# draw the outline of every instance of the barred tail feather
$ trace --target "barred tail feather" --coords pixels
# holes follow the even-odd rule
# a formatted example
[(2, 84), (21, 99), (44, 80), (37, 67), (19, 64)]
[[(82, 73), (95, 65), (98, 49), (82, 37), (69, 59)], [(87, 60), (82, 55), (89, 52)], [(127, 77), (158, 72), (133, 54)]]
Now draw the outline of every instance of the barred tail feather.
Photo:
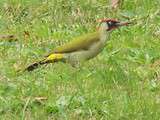
[(27, 71), (32, 71), (37, 68), (41, 65), (48, 64), (46, 63), (51, 63), (61, 61), (63, 60), (64, 56), (63, 54), (50, 54), (49, 56), (44, 59), (37, 62), (35, 62), (31, 64), (24, 69)]

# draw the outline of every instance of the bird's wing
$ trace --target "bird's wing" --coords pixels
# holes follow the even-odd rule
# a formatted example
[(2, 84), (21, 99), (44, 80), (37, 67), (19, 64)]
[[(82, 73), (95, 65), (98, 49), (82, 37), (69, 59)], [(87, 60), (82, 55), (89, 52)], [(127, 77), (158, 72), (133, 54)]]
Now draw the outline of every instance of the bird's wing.
[(91, 45), (100, 40), (99, 33), (100, 32), (95, 32), (93, 33), (92, 33), (76, 38), (69, 42), (64, 45), (58, 47), (54, 49), (53, 53), (68, 53), (80, 50), (87, 50)]

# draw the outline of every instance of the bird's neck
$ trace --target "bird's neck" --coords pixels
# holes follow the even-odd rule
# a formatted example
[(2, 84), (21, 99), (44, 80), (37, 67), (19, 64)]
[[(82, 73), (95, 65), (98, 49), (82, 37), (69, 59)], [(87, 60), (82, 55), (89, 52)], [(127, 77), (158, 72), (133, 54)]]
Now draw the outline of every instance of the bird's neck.
[(108, 26), (107, 25), (106, 23), (102, 23), (99, 29), (100, 40), (104, 43), (107, 43), (105, 42), (109, 40), (109, 38), (111, 31), (107, 31)]

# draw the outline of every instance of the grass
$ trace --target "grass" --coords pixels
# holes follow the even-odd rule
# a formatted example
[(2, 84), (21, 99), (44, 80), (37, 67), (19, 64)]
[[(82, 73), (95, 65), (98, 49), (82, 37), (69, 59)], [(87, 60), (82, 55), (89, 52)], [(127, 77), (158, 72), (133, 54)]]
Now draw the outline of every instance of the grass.
[[(159, 0), (126, 0), (122, 2), (117, 10), (113, 11), (110, 7), (109, 2), (104, 0), (83, 0), (79, 1), (67, 0), (50, 0), (46, 1), (40, 0), (0, 0), (0, 34), (13, 34), (18, 37), (18, 41), (14, 42), (0, 41), (0, 118), (5, 120), (18, 119), (40, 120), (49, 119), (62, 120), (66, 119), (71, 120), (96, 120), (143, 120), (159, 120), (160, 116), (160, 71), (159, 67), (160, 51), (160, 35), (153, 34), (158, 31), (160, 24), (160, 17)], [(85, 63), (78, 69), (71, 67), (70, 65), (61, 63), (51, 64), (45, 67), (42, 67), (32, 72), (26, 72), (19, 74), (16, 71), (17, 68), (21, 68), (37, 59), (41, 58), (45, 54), (52, 50), (56, 46), (64, 43), (75, 37), (95, 30), (97, 24), (96, 20), (100, 18), (118, 18), (122, 20), (127, 21), (124, 15), (134, 19), (145, 18), (137, 21), (135, 25), (122, 28), (113, 32), (111, 39), (106, 46), (102, 53), (95, 58)]]

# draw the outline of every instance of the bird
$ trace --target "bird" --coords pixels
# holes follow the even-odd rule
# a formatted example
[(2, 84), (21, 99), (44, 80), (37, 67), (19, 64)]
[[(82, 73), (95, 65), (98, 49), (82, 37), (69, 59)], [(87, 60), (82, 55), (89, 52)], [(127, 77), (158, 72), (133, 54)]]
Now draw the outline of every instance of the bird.
[(98, 20), (99, 24), (99, 25), (98, 29), (94, 32), (83, 35), (75, 38), (69, 42), (63, 45), (57, 47), (50, 53), (46, 56), (40, 60), (33, 63), (32, 63), (25, 68), (25, 71), (32, 71), (40, 66), (45, 64), (52, 63), (60, 62), (69, 63), (73, 66), (78, 66), (81, 62), (89, 60), (97, 56), (103, 49), (108, 41), (109, 41), (111, 32), (115, 29), (120, 27), (121, 26), (126, 26), (131, 23), (129, 22), (120, 22), (120, 21), (116, 19), (104, 18), (106, 19), (102, 19)]

